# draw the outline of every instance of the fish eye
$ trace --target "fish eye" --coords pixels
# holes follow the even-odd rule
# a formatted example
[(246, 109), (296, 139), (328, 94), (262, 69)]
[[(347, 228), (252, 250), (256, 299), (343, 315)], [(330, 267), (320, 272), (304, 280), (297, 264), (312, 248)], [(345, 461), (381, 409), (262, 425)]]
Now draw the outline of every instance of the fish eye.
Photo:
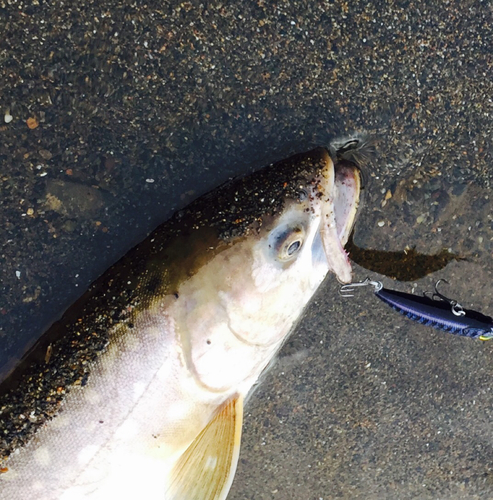
[(282, 262), (286, 262), (294, 259), (301, 249), (304, 241), (304, 231), (302, 227), (297, 226), (288, 228), (277, 236), (274, 247), (277, 259)]
[(299, 240), (295, 240), (297, 241), (292, 242), (287, 249), (287, 254), (290, 256), (297, 252), (301, 246), (301, 241)]

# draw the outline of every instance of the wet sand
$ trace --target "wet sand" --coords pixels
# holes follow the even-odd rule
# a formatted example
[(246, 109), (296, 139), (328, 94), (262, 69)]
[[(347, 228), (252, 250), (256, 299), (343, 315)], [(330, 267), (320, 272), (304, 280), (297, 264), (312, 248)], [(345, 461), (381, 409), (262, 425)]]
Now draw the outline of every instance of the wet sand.
[[(364, 131), (380, 139), (377, 156), (367, 170), (365, 201), (354, 237), (359, 247), (398, 251), (414, 244), (419, 252), (432, 254), (446, 248), (468, 260), (449, 263), (446, 269), (412, 283), (385, 283), (407, 291), (430, 290), (438, 277), (451, 281), (450, 292), (465, 305), (491, 314), (491, 275), (492, 235), (490, 189), (492, 177), (492, 10), (488, 3), (447, 2), (429, 6), (426, 2), (291, 2), (274, 5), (263, 1), (243, 5), (147, 2), (145, 7), (111, 0), (103, 5), (80, 3), (0, 5), (4, 25), (0, 70), (0, 163), (2, 231), (0, 321), (0, 372), (108, 267), (174, 211), (226, 179), (348, 134)], [(247, 406), (242, 456), (230, 498), (235, 499), (427, 498), (460, 499), (493, 497), (490, 370), (491, 344), (462, 339), (412, 324), (364, 292), (350, 302), (339, 299), (335, 281), (329, 279), (302, 323)], [(356, 276), (363, 279), (369, 272), (356, 266)]]

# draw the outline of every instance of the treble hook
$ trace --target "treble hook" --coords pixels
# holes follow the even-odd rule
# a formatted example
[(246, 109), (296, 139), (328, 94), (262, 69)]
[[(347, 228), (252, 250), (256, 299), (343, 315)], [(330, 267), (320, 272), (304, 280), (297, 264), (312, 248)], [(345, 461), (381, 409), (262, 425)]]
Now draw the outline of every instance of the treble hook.
[(374, 286), (374, 291), (376, 292), (380, 291), (383, 287), (382, 283), (378, 281), (372, 281), (367, 277), (364, 281), (360, 282), (351, 283), (341, 286), (339, 290), (339, 293), (341, 296), (347, 298), (355, 296), (353, 293), (356, 287), (370, 286)]
[(430, 293), (433, 300), (441, 300), (449, 304), (454, 315), (459, 316), (463, 316), (466, 314), (462, 305), (456, 301), (445, 296), (438, 291), (438, 285), (442, 282), (449, 284), (447, 280), (443, 279), (439, 279), (435, 284), (433, 293), (429, 292), (425, 292), (422, 294), (426, 297)]

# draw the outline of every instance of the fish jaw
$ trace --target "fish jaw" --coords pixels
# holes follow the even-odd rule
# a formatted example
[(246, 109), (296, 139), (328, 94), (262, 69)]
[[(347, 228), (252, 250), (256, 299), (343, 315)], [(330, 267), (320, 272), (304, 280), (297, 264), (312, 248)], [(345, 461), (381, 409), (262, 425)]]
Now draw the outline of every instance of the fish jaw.
[(335, 214), (337, 229), (339, 238), (343, 246), (347, 243), (356, 218), (359, 204), (359, 195), (361, 188), (361, 177), (360, 172), (353, 163), (343, 161), (336, 164), (335, 169), (335, 178), (336, 198), (334, 202)]
[(356, 218), (359, 201), (359, 195), (361, 187), (360, 172), (354, 164), (345, 161), (337, 164), (334, 168), (334, 179), (331, 183), (330, 177), (325, 179), (325, 191), (322, 198), (324, 201), (320, 226), (320, 233), (325, 254), (329, 267), (341, 283), (349, 283), (351, 279), (351, 265), (344, 247), (348, 239)]

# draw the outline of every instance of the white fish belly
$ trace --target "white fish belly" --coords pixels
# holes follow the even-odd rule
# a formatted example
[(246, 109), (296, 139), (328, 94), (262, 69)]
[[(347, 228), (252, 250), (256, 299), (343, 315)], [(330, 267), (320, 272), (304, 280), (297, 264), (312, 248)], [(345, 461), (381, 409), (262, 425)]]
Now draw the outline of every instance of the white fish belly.
[(166, 464), (173, 462), (207, 423), (214, 411), (228, 395), (211, 393), (198, 387), (183, 363), (170, 321), (163, 315), (147, 313), (142, 315), (133, 328), (113, 340), (108, 349), (95, 364), (87, 384), (73, 389), (64, 402), (59, 415), (38, 431), (33, 441), (13, 454), (7, 465), (10, 470), (0, 478), (0, 500), (35, 499), (39, 500), (106, 499), (110, 497), (160, 499), (164, 498)]

